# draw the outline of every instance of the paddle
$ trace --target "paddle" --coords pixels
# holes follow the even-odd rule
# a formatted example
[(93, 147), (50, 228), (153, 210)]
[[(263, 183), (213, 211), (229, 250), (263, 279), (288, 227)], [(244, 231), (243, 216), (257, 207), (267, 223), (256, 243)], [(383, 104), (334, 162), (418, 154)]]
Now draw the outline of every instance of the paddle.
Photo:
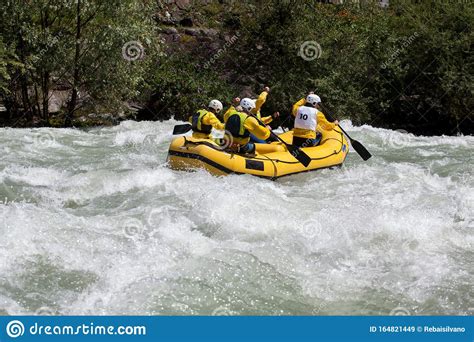
[(186, 133), (192, 129), (192, 125), (190, 124), (182, 124), (180, 125), (176, 125), (173, 130), (173, 135), (183, 134)]
[[(352, 146), (364, 161), (366, 161), (371, 158), (371, 154), (370, 153), (361, 143), (356, 140), (351, 138), (344, 129), (340, 126), (339, 127), (341, 130), (346, 136), (350, 141)], [(324, 111), (328, 116), (330, 120), (335, 120), (328, 109), (320, 103), (321, 104), (319, 104)]]
[[(311, 158), (299, 148), (295, 146), (288, 144), (282, 139), (277, 135), (270, 130), (271, 135), (274, 139), (275, 138), (285, 145), (290, 153), (302, 164), (306, 167), (311, 163)], [(255, 116), (251, 116), (254, 117), (262, 126), (266, 126), (262, 121)]]

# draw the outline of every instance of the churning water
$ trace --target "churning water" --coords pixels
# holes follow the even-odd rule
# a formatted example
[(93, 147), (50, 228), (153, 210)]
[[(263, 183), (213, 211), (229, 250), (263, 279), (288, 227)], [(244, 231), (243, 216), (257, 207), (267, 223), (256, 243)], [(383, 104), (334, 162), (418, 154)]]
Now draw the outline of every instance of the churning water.
[(350, 122), (343, 123), (350, 133), (370, 150), (375, 157), (364, 163), (353, 150), (342, 169), (300, 174), (274, 182), (249, 176), (214, 177), (203, 171), (189, 173), (173, 171), (166, 167), (166, 155), (174, 122), (128, 122), (115, 127), (88, 130), (52, 129), (0, 129), (0, 314), (197, 314), (201, 315), (254, 314), (260, 315), (395, 314), (472, 314), (474, 269), (474, 174), (473, 167), (474, 137), (421, 137), (367, 126), (352, 127)]

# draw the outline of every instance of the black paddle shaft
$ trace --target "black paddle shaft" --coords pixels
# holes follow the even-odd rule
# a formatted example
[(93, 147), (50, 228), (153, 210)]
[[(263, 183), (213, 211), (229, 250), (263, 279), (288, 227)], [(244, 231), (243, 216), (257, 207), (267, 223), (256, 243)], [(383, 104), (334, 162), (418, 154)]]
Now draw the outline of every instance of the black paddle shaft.
[[(350, 141), (352, 146), (356, 152), (360, 155), (363, 160), (365, 161), (371, 158), (372, 155), (370, 153), (360, 142), (356, 140), (351, 138), (343, 128), (340, 125), (338, 126)], [(326, 112), (330, 119), (334, 121), (334, 117), (332, 116), (330, 111), (324, 106), (320, 104), (322, 109)]]
[[(275, 138), (285, 145), (290, 153), (292, 155), (302, 164), (306, 167), (311, 163), (311, 158), (304, 152), (299, 148), (295, 146), (291, 145), (287, 143), (277, 135), (270, 130), (270, 133), (273, 138)], [(260, 125), (265, 126), (266, 126), (262, 121), (255, 116), (251, 116), (253, 117), (258, 121)]]

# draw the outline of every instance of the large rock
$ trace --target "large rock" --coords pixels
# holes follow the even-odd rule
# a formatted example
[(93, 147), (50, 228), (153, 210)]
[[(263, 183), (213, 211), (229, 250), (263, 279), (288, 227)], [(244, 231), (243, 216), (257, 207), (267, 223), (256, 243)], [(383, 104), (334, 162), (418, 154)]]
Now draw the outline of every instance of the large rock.
[(55, 113), (59, 112), (62, 108), (66, 108), (68, 100), (69, 100), (70, 91), (68, 90), (52, 90), (54, 91), (50, 91), (49, 96), (48, 109), (49, 113)]

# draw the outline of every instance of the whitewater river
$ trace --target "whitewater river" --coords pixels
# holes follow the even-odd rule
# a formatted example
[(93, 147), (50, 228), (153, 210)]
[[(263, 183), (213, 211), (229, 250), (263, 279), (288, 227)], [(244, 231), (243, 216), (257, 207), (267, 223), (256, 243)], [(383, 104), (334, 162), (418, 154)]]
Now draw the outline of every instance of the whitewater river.
[(474, 248), (474, 137), (422, 137), (366, 126), (353, 128), (348, 121), (342, 125), (372, 152), (373, 158), (364, 163), (352, 150), (343, 168), (291, 176), (274, 182), (249, 176), (214, 177), (202, 171), (191, 173), (173, 171), (166, 167), (166, 155), (174, 122), (128, 122), (118, 126), (88, 130), (52, 129), (0, 129), (0, 314), (94, 314), (303, 315), (474, 314)]

